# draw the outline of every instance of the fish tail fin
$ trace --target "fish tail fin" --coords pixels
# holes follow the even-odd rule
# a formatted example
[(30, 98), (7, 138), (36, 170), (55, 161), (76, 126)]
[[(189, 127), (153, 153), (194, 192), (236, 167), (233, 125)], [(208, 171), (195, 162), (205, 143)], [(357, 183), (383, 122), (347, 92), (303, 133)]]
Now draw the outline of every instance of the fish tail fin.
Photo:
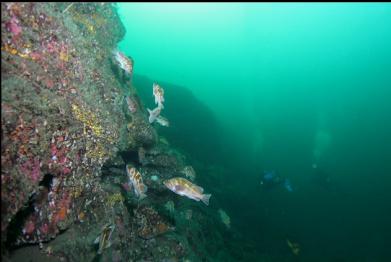
[(148, 188), (147, 187), (146, 185), (143, 185), (142, 189), (140, 190), (141, 192), (139, 194), (139, 200), (141, 200), (145, 198), (146, 197), (147, 197), (146, 193)]
[(201, 201), (207, 205), (209, 205), (209, 200), (211, 196), (211, 194), (203, 194), (201, 200)]
[(100, 236), (99, 236), (94, 240), (94, 244), (98, 244), (99, 242)]
[(147, 197), (148, 196), (144, 193), (140, 193), (139, 198), (139, 200), (141, 200)]

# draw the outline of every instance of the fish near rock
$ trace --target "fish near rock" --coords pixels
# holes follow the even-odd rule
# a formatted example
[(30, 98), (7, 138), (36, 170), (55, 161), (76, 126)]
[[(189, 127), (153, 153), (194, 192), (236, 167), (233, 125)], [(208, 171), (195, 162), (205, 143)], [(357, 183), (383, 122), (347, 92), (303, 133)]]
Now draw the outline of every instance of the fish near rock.
[(162, 109), (165, 107), (163, 107), (164, 97), (164, 89), (160, 87), (161, 86), (156, 83), (153, 83), (153, 94), (155, 98), (155, 103), (159, 105), (157, 106)]
[(153, 123), (159, 116), (161, 111), (161, 109), (162, 108), (158, 107), (156, 108), (152, 110), (151, 111), (148, 107), (147, 109), (149, 114), (149, 123)]
[(144, 199), (147, 195), (144, 193), (146, 193), (148, 188), (147, 187), (143, 182), (142, 177), (139, 171), (135, 170), (137, 169), (129, 165), (127, 165), (126, 168), (127, 174), (129, 179), (129, 183), (128, 183), (130, 187), (133, 187), (135, 195), (140, 200)]
[(220, 218), (223, 224), (229, 229), (231, 226), (231, 222), (230, 218), (226, 212), (224, 210), (220, 209), (218, 210), (220, 217)]
[(94, 244), (99, 244), (98, 254), (102, 254), (103, 250), (111, 246), (111, 237), (113, 232), (115, 228), (115, 225), (109, 224), (107, 224), (103, 226), (103, 227), (100, 235), (95, 239)]
[(128, 58), (126, 55), (121, 52), (117, 50), (116, 49), (113, 53), (115, 60), (119, 67), (120, 67), (130, 75), (132, 75), (134, 62), (132, 58)]
[(156, 119), (156, 122), (160, 124), (162, 126), (169, 127), (170, 123), (169, 123), (168, 119), (165, 118), (159, 115)]
[(209, 200), (211, 196), (211, 194), (203, 194), (204, 189), (201, 187), (196, 185), (184, 178), (180, 177), (176, 177), (171, 179), (170, 179), (163, 182), (164, 185), (169, 189), (175, 193), (179, 195), (188, 197), (189, 198), (198, 201), (202, 200), (201, 201), (207, 205), (209, 205)]
[(181, 172), (182, 173), (193, 182), (196, 177), (196, 173), (193, 167), (191, 166), (185, 166)]

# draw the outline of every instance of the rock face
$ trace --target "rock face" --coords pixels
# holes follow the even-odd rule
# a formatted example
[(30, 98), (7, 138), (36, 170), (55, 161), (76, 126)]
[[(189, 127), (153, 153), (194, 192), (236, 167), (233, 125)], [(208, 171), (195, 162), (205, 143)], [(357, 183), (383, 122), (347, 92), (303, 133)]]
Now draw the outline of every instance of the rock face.
[[(138, 96), (130, 75), (125, 73), (113, 59), (113, 51), (125, 32), (116, 12), (115, 5), (104, 3), (1, 3), (2, 26), (1, 31), (1, 88), (2, 92), (1, 115), (1, 167), (1, 232), (2, 258), (9, 259), (9, 251), (28, 243), (40, 245), (42, 253), (68, 261), (92, 261), (97, 256), (97, 248), (93, 243), (104, 224), (110, 224), (115, 226), (111, 239), (112, 245), (103, 251), (102, 261), (176, 261), (197, 255), (199, 260), (205, 259), (207, 255), (200, 239), (203, 233), (198, 221), (192, 221), (192, 228), (180, 214), (189, 209), (188, 201), (167, 191), (161, 181), (179, 175), (186, 164), (182, 155), (168, 145), (167, 141), (159, 137), (154, 127), (148, 121), (148, 114)], [(131, 164), (138, 168), (148, 188), (147, 198), (139, 202), (129, 188), (128, 178), (125, 171), (125, 164)], [(171, 199), (176, 202), (178, 214), (165, 214), (164, 204)], [(205, 220), (206, 214), (194, 211), (193, 216)]]
[(2, 180), (2, 219), (1, 223), (2, 243), (17, 245), (24, 243), (38, 243), (52, 239), (62, 230), (66, 229), (77, 219), (77, 211), (83, 208), (88, 201), (93, 201), (91, 192), (101, 190), (96, 180), (99, 176), (101, 166), (117, 152), (122, 130), (127, 130), (124, 124), (124, 113), (119, 111), (123, 90), (122, 83), (113, 77), (111, 51), (125, 33), (113, 7), (107, 4), (94, 4), (90, 5), (74, 4), (64, 13), (66, 5), (53, 3), (2, 3), (1, 53), (2, 59)]

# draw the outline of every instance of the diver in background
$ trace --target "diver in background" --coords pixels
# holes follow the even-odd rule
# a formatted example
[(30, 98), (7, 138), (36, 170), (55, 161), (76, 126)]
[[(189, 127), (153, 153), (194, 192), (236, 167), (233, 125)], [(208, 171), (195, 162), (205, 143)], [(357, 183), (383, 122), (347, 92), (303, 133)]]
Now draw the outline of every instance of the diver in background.
[(272, 171), (264, 171), (260, 183), (262, 187), (268, 190), (280, 186), (284, 186), (284, 187), (287, 191), (292, 192), (293, 190), (293, 188), (289, 180), (290, 179), (282, 178), (279, 174), (278, 176), (274, 170)]

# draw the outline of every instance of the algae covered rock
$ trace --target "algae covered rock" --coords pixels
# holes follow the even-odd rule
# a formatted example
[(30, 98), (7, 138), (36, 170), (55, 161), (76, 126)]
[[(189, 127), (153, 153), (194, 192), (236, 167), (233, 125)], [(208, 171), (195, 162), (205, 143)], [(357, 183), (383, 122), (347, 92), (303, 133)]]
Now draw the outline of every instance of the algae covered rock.
[(103, 193), (98, 181), (103, 163), (117, 154), (121, 134), (119, 130), (126, 128), (125, 118), (120, 106), (120, 98), (123, 91), (122, 84), (114, 76), (111, 69), (111, 52), (124, 34), (124, 30), (113, 6), (109, 4), (92, 4), (74, 3), (70, 6), (64, 3), (2, 3), (1, 51), (2, 61), (2, 184), (2, 244), (10, 247), (27, 243), (38, 244), (55, 238), (61, 231), (69, 228), (76, 219), (80, 209), (98, 200)]

